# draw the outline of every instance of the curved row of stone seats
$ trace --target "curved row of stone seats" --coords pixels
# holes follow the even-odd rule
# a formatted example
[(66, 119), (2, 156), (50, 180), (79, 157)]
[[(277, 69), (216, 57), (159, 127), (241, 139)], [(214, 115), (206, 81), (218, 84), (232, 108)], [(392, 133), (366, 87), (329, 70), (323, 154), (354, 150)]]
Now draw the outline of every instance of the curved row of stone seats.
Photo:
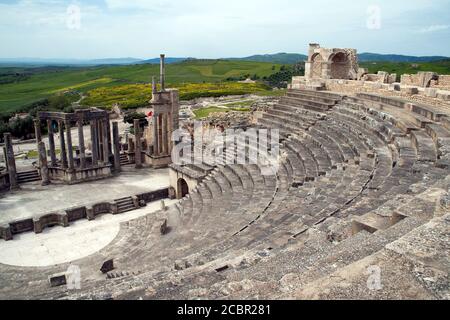
[(443, 126), (439, 124), (428, 124), (425, 129), (428, 134), (433, 140), (436, 146), (437, 154), (438, 159), (446, 160), (450, 160), (450, 129), (447, 129)]
[(324, 122), (320, 122), (312, 129), (316, 132), (320, 131), (331, 139), (336, 141), (342, 152), (344, 158), (344, 162), (348, 162), (350, 160), (359, 158), (363, 155), (372, 153), (371, 152), (370, 146), (367, 145), (364, 140), (362, 140), (352, 132), (348, 130), (342, 130), (346, 127), (338, 126), (332, 119), (328, 119)]
[[(385, 129), (391, 126), (389, 139), (391, 140), (395, 137), (405, 136), (407, 133), (411, 135), (411, 142), (418, 152), (420, 161), (435, 161), (442, 158), (445, 159), (450, 148), (449, 131), (439, 123), (435, 123), (430, 120), (427, 123), (423, 122), (419, 125), (425, 126), (423, 128), (411, 125), (406, 130), (404, 124), (400, 124), (401, 120), (395, 120), (400, 118), (388, 113), (385, 109), (381, 111), (359, 105), (359, 107), (354, 108), (362, 112), (362, 116), (366, 116), (369, 114), (382, 120), (387, 120), (382, 127)], [(406, 109), (403, 113), (403, 117), (408, 114), (413, 113)], [(392, 127), (392, 125), (399, 125), (399, 127)], [(438, 120), (443, 119), (440, 116)], [(404, 131), (402, 132), (401, 127)]]
[(301, 158), (297, 152), (293, 151), (286, 147), (285, 147), (283, 152), (285, 155), (286, 160), (290, 165), (292, 169), (291, 178), (293, 187), (298, 187), (303, 185), (306, 179), (306, 170), (304, 166), (302, 158)]
[[(303, 133), (303, 137), (307, 137), (307, 139), (311, 140), (320, 148), (324, 149), (329, 160), (331, 164), (331, 169), (337, 169), (337, 166), (342, 163), (346, 162), (350, 159), (345, 159), (344, 154), (341, 148), (337, 142), (333, 139), (319, 130), (318, 131), (315, 127), (311, 127), (309, 131)], [(351, 160), (357, 160), (356, 158)]]
[(287, 96), (295, 96), (306, 97), (311, 100), (315, 101), (319, 101), (333, 105), (337, 103), (342, 100), (343, 96), (342, 94), (329, 91), (317, 91), (307, 90), (289, 89), (287, 93)]
[[(316, 163), (319, 176), (325, 175), (333, 169), (333, 166), (331, 158), (329, 149), (321, 147), (322, 145), (309, 135), (303, 132), (303, 138), (301, 139), (302, 143), (311, 154), (315, 163)], [(295, 136), (291, 136), (289, 139), (293, 141), (301, 141)], [(337, 163), (335, 163), (334, 167), (337, 168)]]
[(392, 194), (403, 194), (410, 192), (409, 187), (414, 183), (422, 180), (422, 178), (429, 168), (425, 167), (419, 170), (416, 164), (417, 159), (414, 151), (410, 146), (409, 139), (405, 138), (401, 140), (396, 140), (396, 146), (398, 149), (399, 159), (391, 171), (376, 188), (370, 187), (365, 193), (363, 197), (353, 203), (352, 206), (341, 213), (342, 216), (346, 216), (350, 215), (357, 216), (363, 215), (381, 206), (389, 200), (391, 199)]
[(262, 116), (265, 118), (269, 118), (269, 119), (273, 117), (284, 119), (288, 122), (292, 123), (292, 121), (296, 121), (296, 124), (304, 123), (308, 126), (305, 126), (305, 127), (314, 125), (319, 119), (317, 118), (313, 118), (300, 113), (292, 113), (292, 112), (279, 109), (271, 108)]
[[(213, 283), (224, 282), (239, 282), (245, 279), (252, 279), (252, 281), (280, 281), (286, 274), (293, 273), (297, 275), (296, 284), (300, 286), (331, 273), (338, 269), (364, 258), (380, 250), (387, 244), (407, 233), (423, 223), (415, 217), (408, 217), (403, 219), (386, 229), (380, 230), (372, 234), (364, 230), (341, 241), (331, 242), (328, 233), (315, 229), (311, 229), (298, 238), (296, 244), (292, 244), (287, 250), (274, 249), (261, 251), (263, 260), (256, 263), (249, 263), (248, 255), (245, 264), (236, 263), (232, 266), (230, 265), (228, 271), (218, 278), (214, 277), (210, 272), (195, 273), (195, 277), (200, 278), (209, 277)], [(159, 293), (158, 298), (171, 297), (184, 297), (192, 299), (197, 297), (194, 292), (187, 292), (192, 288), (185, 284), (174, 289), (165, 282), (159, 282), (153, 289)], [(406, 204), (402, 205), (403, 211), (409, 211), (418, 205), (417, 200), (429, 209), (433, 209), (435, 199), (431, 200), (422, 196), (415, 198)], [(211, 298), (230, 297), (230, 293), (225, 293), (220, 290), (207, 291), (212, 284), (208, 281), (208, 287), (203, 287), (208, 293), (203, 296)], [(196, 282), (194, 275), (185, 274), (181, 275), (186, 283), (195, 282), (194, 288), (202, 287), (200, 283)], [(241, 290), (238, 294), (240, 298), (246, 297)], [(259, 297), (265, 297), (264, 292), (258, 291)], [(162, 290), (170, 286), (170, 292)], [(275, 292), (270, 292), (272, 297)]]
[(326, 113), (317, 111), (309, 110), (304, 108), (300, 105), (292, 104), (283, 104), (279, 102), (267, 111), (267, 113), (271, 113), (272, 111), (283, 112), (288, 118), (292, 115), (296, 116), (303, 121), (310, 122), (314, 122), (325, 119)]
[(305, 175), (305, 181), (314, 181), (315, 178), (319, 176), (319, 169), (317, 163), (314, 159), (311, 151), (306, 148), (302, 143), (297, 140), (293, 139), (285, 140), (285, 144), (288, 149), (297, 155), (297, 158), (300, 159), (304, 169)]
[[(413, 138), (399, 135), (386, 140), (381, 136), (377, 136), (373, 126), (368, 125), (364, 117), (353, 118), (348, 114), (336, 112), (325, 121), (316, 123), (307, 133), (307, 137), (295, 143), (295, 134), (285, 141), (287, 154), (281, 167), (279, 178), (292, 176), (294, 180), (307, 172), (304, 157), (310, 157), (310, 165), (319, 171), (314, 152), (309, 149), (322, 149), (322, 154), (328, 154), (330, 159), (340, 159), (336, 154), (332, 156), (325, 150), (334, 144), (338, 144), (342, 160), (360, 156), (366, 160), (371, 160), (366, 168), (353, 164), (338, 167), (325, 176), (317, 175), (300, 189), (290, 190), (283, 210), (279, 203), (266, 211), (266, 215), (231, 238), (203, 251), (211, 265), (205, 267), (198, 265), (178, 272), (187, 282), (205, 277), (216, 283), (248, 278), (265, 281), (269, 278), (279, 280), (291, 270), (297, 274), (301, 266), (300, 283), (306, 283), (322, 275), (331, 273), (338, 267), (342, 267), (376, 252), (387, 243), (418, 226), (423, 221), (412, 216), (402, 217), (403, 212), (411, 211), (421, 201), (426, 201), (426, 197), (418, 197), (419, 193), (432, 186), (432, 182), (444, 171), (437, 168), (419, 167), (420, 159), (411, 144)], [(407, 197), (410, 201), (389, 218), (390, 224), (383, 221), (373, 233), (365, 231), (369, 226), (370, 220), (381, 215), (370, 211), (370, 206), (363, 210), (368, 198), (370, 202), (390, 190), (401, 197)], [(190, 286), (185, 284), (165, 290), (168, 286), (168, 282), (163, 280), (164, 276), (157, 277), (148, 274), (147, 282), (157, 281), (153, 287), (158, 293), (158, 297), (181, 297), (194, 298), (195, 294), (188, 290)], [(245, 261), (250, 255), (250, 248), (257, 250), (265, 248), (263, 257), (275, 257), (256, 264), (251, 263), (244, 269), (238, 268), (239, 254)], [(345, 230), (351, 230), (357, 220), (365, 226), (353, 234), (349, 234), (330, 240), (330, 230), (344, 226)], [(228, 271), (218, 278), (209, 271), (214, 266), (228, 266), (216, 270), (224, 270), (230, 267), (230, 276)], [(387, 196), (373, 206), (383, 211), (384, 206), (394, 205)], [(352, 207), (359, 204), (359, 211), (340, 211), (336, 204)], [(369, 175), (382, 177), (378, 183), (368, 188)], [(424, 186), (421, 178), (425, 173), (432, 176), (428, 185)], [(407, 174), (420, 168), (422, 173), (410, 179)], [(220, 297), (224, 295), (219, 292), (208, 292), (208, 298)], [(286, 236), (290, 239), (289, 246), (276, 246), (277, 243), (285, 243)], [(301, 145), (305, 140), (309, 140), (308, 149)], [(412, 187), (413, 192), (406, 193), (405, 186)], [(352, 185), (356, 176), (359, 186)], [(328, 209), (325, 219), (320, 214)], [(295, 133), (304, 134), (304, 130), (295, 130)], [(326, 202), (322, 208), (316, 204)], [(432, 201), (428, 201), (426, 205), (430, 208)], [(391, 185), (396, 179), (400, 183)], [(295, 204), (297, 210), (292, 210)], [(198, 288), (198, 282), (193, 288)]]
[[(392, 155), (387, 154), (386, 149), (383, 145), (382, 141), (378, 141), (378, 148), (384, 148), (376, 151), (380, 158), (385, 164), (378, 168), (369, 189), (379, 190), (374, 198), (379, 198), (380, 193), (385, 193), (395, 186), (395, 180), (398, 180), (399, 176), (406, 173), (411, 170), (414, 163), (415, 155), (412, 149), (408, 144), (408, 139), (401, 144), (397, 140), (397, 148), (399, 148), (399, 156), (401, 160), (399, 165), (396, 165), (394, 160), (391, 165), (396, 167), (389, 173), (391, 169), (389, 164), (392, 160)], [(364, 135), (368, 136), (367, 130), (362, 126), (358, 125), (358, 118), (346, 118), (342, 115), (336, 115), (340, 122), (347, 126), (361, 131), (365, 130)], [(354, 212), (358, 212), (359, 207), (355, 204), (350, 210)], [(377, 177), (381, 178), (377, 182)], [(378, 139), (375, 139), (375, 144), (376, 142)], [(381, 175), (376, 173), (382, 173)]]
[(281, 98), (280, 97), (279, 104), (283, 105), (294, 106), (300, 106), (305, 109), (318, 112), (325, 112), (331, 109), (332, 105), (327, 103), (319, 102), (296, 97), (289, 96), (285, 96)]
[(328, 110), (337, 103), (343, 99), (341, 95), (325, 92), (319, 92), (296, 90), (288, 90), (286, 96), (281, 98), (280, 101), (284, 101), (300, 105), (307, 109), (321, 111), (321, 110), (326, 111)]
[(377, 134), (381, 139), (387, 143), (391, 143), (396, 136), (405, 136), (406, 134), (400, 129), (395, 125), (391, 123), (385, 115), (382, 117), (378, 117), (368, 110), (367, 110), (361, 105), (353, 103), (347, 103), (337, 106), (335, 109), (340, 111), (341, 113), (360, 120), (367, 124), (367, 126), (373, 129), (375, 134)]
[(417, 152), (419, 162), (420, 161), (428, 161), (433, 163), (437, 161), (437, 152), (435, 144), (432, 138), (424, 131), (411, 131), (411, 141)]
[[(416, 121), (420, 121), (426, 118), (433, 121), (439, 121), (443, 117), (447, 117), (447, 115), (435, 109), (431, 106), (426, 106), (421, 104), (405, 101), (401, 99), (392, 97), (386, 97), (374, 94), (364, 93), (359, 93), (352, 99), (363, 100), (367, 106), (388, 107), (393, 107), (397, 109), (408, 111), (410, 114), (409, 116), (417, 117)], [(348, 99), (351, 99), (349, 96)]]
[[(143, 244), (147, 239), (142, 237), (143, 234), (151, 233), (152, 234), (157, 234), (157, 228), (149, 229), (147, 228), (153, 226), (148, 224), (149, 221), (154, 223), (153, 219), (149, 219), (147, 217), (140, 219), (127, 223), (129, 227), (126, 233), (127, 237), (120, 236), (121, 240), (115, 241), (114, 245), (118, 250), (108, 251), (110, 250), (103, 250), (108, 253), (103, 253), (103, 255), (114, 256), (124, 256), (123, 252), (127, 252), (127, 248), (132, 248), (137, 247)], [(214, 222), (218, 223), (218, 227), (230, 225), (230, 221), (224, 221), (221, 225), (217, 219), (214, 219)], [(139, 256), (134, 255), (137, 260), (134, 259), (132, 260), (134, 264), (138, 261), (142, 261)], [(199, 249), (206, 244), (203, 242), (199, 241)], [(216, 236), (215, 240), (217, 241), (221, 238)], [(159, 241), (159, 239), (154, 239), (148, 238), (154, 241)], [(238, 194), (241, 198), (242, 194), (240, 191)], [(148, 255), (148, 250), (144, 253)], [(130, 253), (125, 256), (130, 257)], [(83, 265), (82, 261), (79, 265)], [(165, 252), (162, 250), (158, 252)], [(235, 217), (232, 221), (236, 220)], [(213, 212), (209, 212), (210, 215)], [(179, 243), (183, 243), (181, 240)], [(208, 213), (206, 211), (206, 216)], [(208, 227), (212, 226), (210, 224)], [(137, 252), (132, 252), (135, 254)]]
[(415, 113), (409, 111), (404, 109), (399, 109), (393, 106), (385, 104), (379, 103), (371, 103), (366, 100), (362, 100), (358, 98), (352, 98), (358, 103), (363, 105), (367, 108), (371, 108), (372, 110), (376, 110), (390, 114), (392, 116), (390, 119), (395, 125), (401, 129), (406, 133), (408, 133), (412, 130), (416, 130), (419, 128), (425, 128), (426, 124), (433, 123), (433, 121), (427, 118)]
[[(254, 220), (258, 210), (269, 202), (273, 196), (275, 186), (273, 182), (267, 177), (262, 181), (260, 174), (255, 168), (250, 169), (246, 174), (244, 167), (237, 165), (232, 165), (216, 169), (215, 172), (224, 176), (231, 184), (233, 189), (234, 199), (231, 200), (229, 205), (214, 197), (212, 198), (212, 202), (205, 203), (205, 198), (210, 198), (211, 196), (205, 189), (206, 184), (198, 187), (199, 196), (197, 200), (193, 200), (195, 209), (195, 203), (200, 201), (202, 207), (197, 213), (193, 212), (194, 218), (190, 218), (194, 221), (183, 221), (174, 231), (175, 235), (175, 239), (170, 239), (172, 244), (175, 240), (179, 243), (191, 243), (188, 250), (184, 250), (176, 253), (179, 255), (171, 257), (172, 262), (176, 260), (182, 259), (190, 254), (197, 253), (208, 247), (208, 243), (213, 244), (218, 241), (220, 238), (232, 233), (232, 227), (242, 226)], [(164, 247), (168, 246), (163, 237), (156, 246), (145, 247), (145, 250), (140, 249), (140, 253), (133, 251), (134, 258), (145, 261), (149, 251), (153, 252), (152, 259), (164, 254)], [(190, 199), (195, 199), (197, 191), (190, 194)], [(209, 236), (216, 234), (209, 241), (205, 234)], [(230, 214), (234, 216), (230, 224)], [(240, 217), (236, 216), (236, 212), (240, 212)], [(164, 258), (168, 259), (167, 253)], [(210, 225), (213, 220), (214, 225)], [(214, 173), (211, 178), (215, 177)], [(119, 263), (123, 262), (119, 259)]]
[[(433, 160), (423, 161), (419, 150), (431, 141), (422, 142), (429, 136), (433, 141), (446, 141), (445, 128), (430, 122), (425, 128), (434, 135), (413, 137), (413, 133), (426, 131), (413, 130), (406, 134), (395, 136), (377, 135), (376, 128), (384, 120), (375, 113), (365, 117), (363, 108), (358, 114), (352, 106), (340, 103), (307, 130), (297, 128), (305, 120), (297, 117), (297, 126), (286, 127), (289, 138), (284, 141), (282, 161), (278, 174), (265, 177), (258, 166), (244, 166), (238, 165), (218, 166), (192, 194), (181, 201), (178, 207), (170, 207), (167, 212), (155, 213), (158, 219), (174, 213), (182, 222), (166, 235), (161, 237), (154, 217), (149, 216), (130, 223), (131, 229), (123, 228), (114, 244), (102, 251), (101, 255), (119, 257), (119, 269), (136, 271), (136, 263), (144, 265), (145, 272), (136, 276), (89, 283), (78, 298), (103, 297), (108, 293), (117, 292), (119, 297), (128, 298), (143, 296), (153, 298), (210, 298), (233, 297), (233, 292), (220, 290), (231, 284), (249, 279), (275, 284), (275, 291), (245, 289), (235, 293), (238, 298), (282, 295), (285, 290), (280, 280), (288, 273), (296, 273), (295, 284), (304, 285), (373, 254), (388, 244), (430, 219), (436, 207), (436, 190), (448, 189), (450, 181), (440, 182), (448, 174), (447, 170), (433, 166)], [(303, 177), (301, 188), (289, 188)], [(134, 245), (138, 248), (129, 254), (123, 254)], [(320, 98), (323, 93), (309, 93)], [(270, 122), (276, 128), (280, 123)], [(234, 156), (235, 150), (226, 150)]]
[[(325, 190), (329, 190), (331, 188), (322, 188)], [(253, 241), (254, 243), (254, 240)]]
[[(285, 228), (283, 232), (286, 234), (286, 232), (289, 228), (286, 222), (293, 222), (289, 220), (291, 218), (289, 214), (283, 216), (279, 219), (272, 219), (270, 218), (266, 221), (264, 221), (266, 227), (262, 229), (259, 226), (258, 231), (258, 236), (252, 231), (251, 236), (247, 236), (248, 239), (251, 239), (247, 245), (253, 244), (254, 245), (263, 239), (263, 234), (267, 238), (271, 236), (275, 238), (279, 235), (279, 231), (274, 234), (276, 235), (271, 234), (277, 229), (274, 226), (284, 223), (286, 224)], [(354, 179), (353, 175), (350, 174), (348, 177), (348, 180), (342, 183), (341, 187), (345, 188), (345, 186), (349, 186), (352, 179)], [(328, 184), (326, 188), (324, 186), (323, 190), (334, 190), (335, 185)], [(366, 172), (366, 181), (362, 183), (361, 189), (357, 191), (356, 194), (361, 191), (362, 188), (369, 178), (369, 173)], [(294, 198), (292, 199), (299, 200), (291, 195), (286, 199)], [(287, 237), (291, 237), (296, 233), (290, 233)], [(333, 176), (327, 179), (332, 180)], [(252, 230), (256, 226), (251, 226)], [(339, 182), (339, 179), (334, 180)], [(298, 215), (295, 220), (298, 220)], [(244, 230), (247, 232), (249, 229)], [(317, 192), (320, 194), (322, 192)], [(348, 200), (345, 201), (348, 202)], [(305, 217), (305, 215), (302, 216)]]
[(286, 121), (286, 119), (281, 117), (275, 116), (271, 114), (264, 114), (263, 117), (258, 120), (259, 124), (267, 127), (277, 129), (280, 131), (280, 135), (287, 136), (292, 133), (298, 132), (300, 130), (309, 128), (310, 124), (303, 122), (298, 123), (294, 120), (290, 120)]
[[(247, 170), (252, 173), (252, 178), (255, 183), (256, 194), (258, 193), (263, 195), (263, 199), (270, 199), (265, 206), (272, 205), (275, 203), (282, 201), (281, 191), (289, 189), (289, 174), (290, 170), (286, 164), (282, 164), (278, 173), (279, 183), (275, 185), (275, 180), (267, 175), (263, 176), (264, 182), (260, 183), (261, 178), (261, 174), (257, 166), (253, 165), (246, 166)], [(234, 234), (236, 235), (245, 230), (248, 226), (253, 224), (259, 220), (264, 213), (263, 206), (256, 201), (252, 201), (251, 210), (257, 214), (256, 218), (251, 221), (241, 228)], [(246, 209), (246, 203), (249, 201), (245, 199), (241, 202), (239, 207), (233, 209), (240, 214), (249, 214), (249, 209)], [(240, 169), (242, 166), (234, 166), (220, 167), (215, 170), (218, 172), (226, 172), (225, 168), (231, 168)], [(194, 251), (196, 256), (200, 254), (198, 253), (207, 249), (207, 247), (203, 242), (202, 245), (202, 250)], [(206, 259), (212, 256), (207, 254), (203, 257)], [(274, 189), (276, 186), (277, 193), (274, 196)], [(215, 252), (222, 252), (221, 250)], [(193, 261), (193, 258), (189, 259)]]
[[(252, 237), (247, 238), (250, 239), (254, 238), (253, 235), (254, 237), (254, 233), (253, 233)], [(329, 242), (325, 242), (328, 244), (329, 244)], [(273, 231), (273, 230), (272, 229), (272, 231)]]

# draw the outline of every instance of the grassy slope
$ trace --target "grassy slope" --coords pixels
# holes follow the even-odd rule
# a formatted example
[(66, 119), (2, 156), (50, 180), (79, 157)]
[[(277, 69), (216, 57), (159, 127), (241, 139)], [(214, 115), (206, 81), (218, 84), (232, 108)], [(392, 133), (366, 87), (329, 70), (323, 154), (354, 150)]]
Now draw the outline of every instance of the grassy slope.
[[(105, 87), (94, 89), (88, 92), (86, 97), (81, 104), (88, 106), (93, 106), (109, 108), (115, 104), (119, 104), (122, 109), (146, 107), (151, 96), (151, 86), (147, 84), (136, 84), (132, 85), (125, 85), (110, 87)], [(231, 95), (239, 95), (252, 93), (257, 94), (266, 94), (270, 92), (270, 87), (260, 83), (251, 84), (232, 82), (220, 82), (216, 83), (186, 83), (172, 84), (167, 87), (179, 89), (180, 100), (189, 100), (201, 97), (215, 97)]]
[[(26, 79), (14, 83), (0, 84), (0, 113), (18, 110), (23, 106), (50, 96), (58, 92), (71, 89), (86, 92), (93, 89), (105, 87), (115, 87), (123, 85), (149, 83), (152, 75), (158, 76), (159, 72), (159, 65), (131, 65), (127, 66), (73, 67), (60, 68), (56, 67), (42, 68), (0, 68), (0, 76), (6, 73), (27, 73)], [(212, 60), (197, 60), (167, 65), (167, 82), (176, 85), (187, 83), (199, 83), (206, 82), (211, 83), (223, 81), (229, 77), (237, 77), (247, 74), (256, 74), (261, 77), (270, 75), (278, 71), (281, 66), (277, 64), (275, 70), (272, 70), (273, 63), (242, 61)], [(432, 71), (442, 74), (450, 74), (450, 60), (415, 64), (411, 63), (368, 62), (361, 63), (361, 67), (368, 67), (371, 73), (375, 73), (379, 70), (400, 74), (407, 73), (416, 73), (420, 71)], [(8, 75), (6, 76), (9, 80), (12, 76)]]
[[(130, 66), (108, 66), (81, 68), (53, 68), (47, 71), (38, 72), (30, 75), (28, 79), (14, 83), (0, 85), (0, 112), (13, 111), (23, 106), (52, 95), (61, 91), (73, 89), (85, 92), (96, 88), (141, 83), (149, 83), (152, 75), (159, 75), (159, 65), (132, 65)], [(196, 61), (188, 61), (181, 63), (166, 65), (167, 82), (174, 84), (187, 83), (215, 82), (224, 80), (229, 77), (234, 77), (246, 74), (256, 74), (261, 77), (269, 75), (279, 70), (280, 66), (276, 64), (276, 71), (272, 70), (273, 63), (217, 60), (200, 60)], [(0, 68), (0, 73), (5, 73), (9, 71), (22, 71), (17, 69)]]

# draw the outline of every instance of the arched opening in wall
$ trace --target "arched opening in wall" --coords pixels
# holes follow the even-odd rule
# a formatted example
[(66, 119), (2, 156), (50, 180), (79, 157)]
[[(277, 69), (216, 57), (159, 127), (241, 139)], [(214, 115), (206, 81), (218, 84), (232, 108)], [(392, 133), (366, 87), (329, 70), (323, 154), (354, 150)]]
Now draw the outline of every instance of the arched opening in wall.
[(331, 78), (334, 79), (349, 79), (351, 78), (350, 73), (350, 62), (348, 56), (343, 52), (339, 52), (335, 54), (334, 54), (330, 57), (331, 67)]
[(322, 65), (323, 61), (324, 61), (322, 57), (319, 53), (315, 53), (311, 58), (311, 72), (312, 78), (322, 78)]
[(435, 74), (432, 75), (425, 79), (424, 87), (426, 88), (430, 88), (432, 86), (432, 82), (437, 82), (439, 80), (439, 76), (438, 76)]
[(180, 178), (178, 181), (177, 185), (178, 189), (178, 198), (180, 198), (180, 199), (184, 197), (188, 194), (189, 194), (189, 188), (187, 183), (184, 179)]

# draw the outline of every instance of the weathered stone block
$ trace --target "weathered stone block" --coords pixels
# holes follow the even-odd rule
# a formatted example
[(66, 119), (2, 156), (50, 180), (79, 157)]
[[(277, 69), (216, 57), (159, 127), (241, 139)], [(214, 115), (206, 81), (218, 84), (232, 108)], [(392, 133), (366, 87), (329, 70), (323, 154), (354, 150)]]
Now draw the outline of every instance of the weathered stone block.
[(107, 260), (109, 261), (104, 262), (100, 270), (103, 274), (105, 274), (113, 270), (114, 270), (114, 263), (113, 259)]
[(418, 94), (419, 92), (418, 88), (416, 87), (402, 87), (401, 90), (403, 92), (410, 95)]
[(49, 282), (51, 287), (56, 287), (60, 286), (65, 285), (67, 284), (67, 280), (65, 272), (60, 274), (56, 274), (52, 276), (49, 277)]

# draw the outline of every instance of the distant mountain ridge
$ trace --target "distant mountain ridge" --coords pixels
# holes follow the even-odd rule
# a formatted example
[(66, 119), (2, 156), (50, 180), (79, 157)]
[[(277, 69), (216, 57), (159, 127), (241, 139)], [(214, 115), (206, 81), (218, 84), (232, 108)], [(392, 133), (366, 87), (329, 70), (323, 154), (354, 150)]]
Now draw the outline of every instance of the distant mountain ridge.
[[(7, 66), (85, 66), (108, 65), (122, 65), (145, 64), (159, 64), (159, 57), (150, 59), (124, 58), (113, 58), (86, 60), (80, 59), (51, 59), (29, 58), (0, 58), (0, 65)], [(359, 62), (370, 62), (374, 61), (381, 62), (406, 62), (410, 63), (429, 62), (450, 59), (449, 57), (441, 56), (412, 56), (392, 54), (362, 53), (358, 54)], [(278, 64), (293, 64), (307, 60), (307, 56), (303, 54), (293, 53), (278, 53), (274, 54), (266, 54), (254, 55), (246, 57), (215, 59), (216, 60), (246, 61), (263, 62)], [(195, 58), (183, 57), (166, 57), (166, 64), (179, 63), (188, 60), (199, 60)]]
[(294, 53), (275, 53), (277, 54), (273, 54), (255, 55), (251, 56), (242, 58), (229, 58), (229, 60), (255, 61), (256, 62), (266, 62), (282, 64), (294, 64), (303, 61), (307, 60), (308, 57), (306, 55)]
[[(362, 53), (357, 55), (360, 62), (370, 62), (374, 61), (381, 62), (430, 62), (436, 61), (450, 59), (449, 57), (441, 56), (413, 56), (390, 54)], [(299, 62), (303, 62), (309, 58), (305, 54), (288, 53), (276, 53), (278, 54), (255, 55), (247, 57), (241, 58), (232, 58), (229, 60), (240, 60), (249, 61), (266, 62), (284, 64), (294, 64)]]

